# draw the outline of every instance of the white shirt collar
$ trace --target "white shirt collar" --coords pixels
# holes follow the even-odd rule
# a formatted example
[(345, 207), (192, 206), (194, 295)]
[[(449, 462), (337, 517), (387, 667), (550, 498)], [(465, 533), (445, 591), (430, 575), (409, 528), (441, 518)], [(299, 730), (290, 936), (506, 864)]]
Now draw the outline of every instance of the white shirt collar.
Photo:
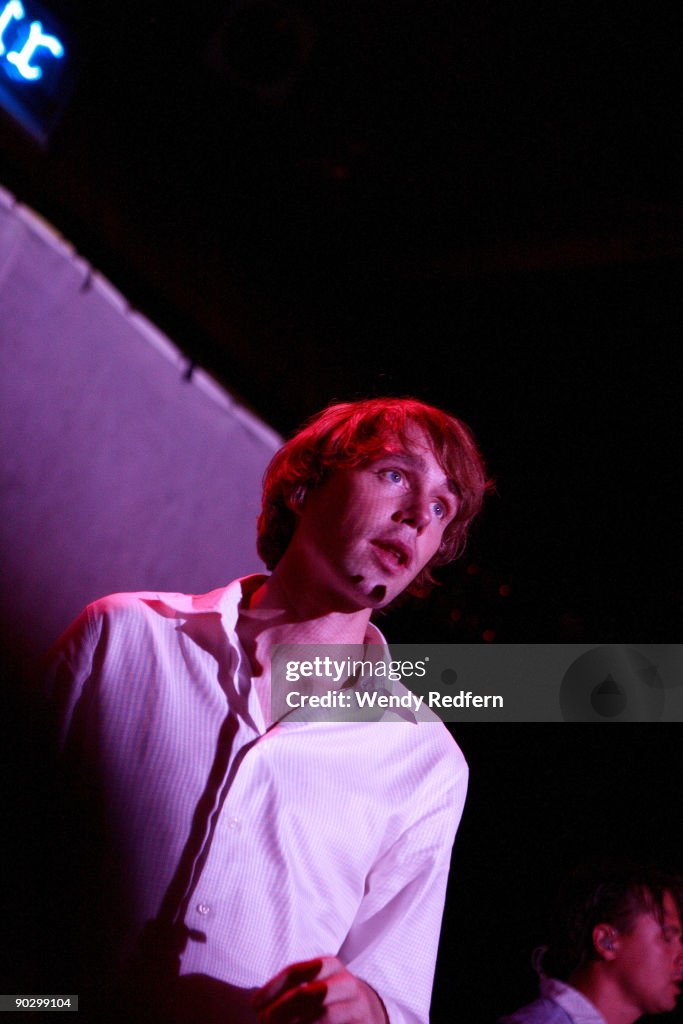
[(595, 1006), (587, 997), (571, 986), (560, 980), (544, 976), (540, 980), (540, 987), (541, 995), (554, 1001), (572, 1018), (573, 1024), (606, 1024), (605, 1018), (599, 1012)]
[[(246, 591), (252, 592), (268, 578), (265, 574), (255, 573), (235, 580), (226, 586), (201, 595), (189, 595), (178, 593), (157, 593), (153, 596), (171, 611), (183, 614), (196, 614), (215, 612), (221, 614), (225, 627), (230, 634), (234, 634), (239, 612), (239, 606)], [(372, 622), (368, 622), (363, 643), (386, 646), (387, 642), (381, 632)]]

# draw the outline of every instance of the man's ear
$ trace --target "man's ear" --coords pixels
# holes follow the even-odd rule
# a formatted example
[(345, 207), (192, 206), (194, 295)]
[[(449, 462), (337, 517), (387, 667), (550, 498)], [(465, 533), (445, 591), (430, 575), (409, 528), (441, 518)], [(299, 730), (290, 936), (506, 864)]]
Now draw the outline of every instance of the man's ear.
[(606, 924), (597, 924), (593, 930), (592, 934), (593, 944), (596, 952), (599, 958), (606, 961), (613, 961), (617, 955), (617, 946), (618, 944), (617, 933), (613, 926)]
[(299, 485), (291, 490), (286, 497), (286, 504), (289, 510), (293, 512), (297, 516), (301, 514), (307, 493), (307, 488), (303, 485)]

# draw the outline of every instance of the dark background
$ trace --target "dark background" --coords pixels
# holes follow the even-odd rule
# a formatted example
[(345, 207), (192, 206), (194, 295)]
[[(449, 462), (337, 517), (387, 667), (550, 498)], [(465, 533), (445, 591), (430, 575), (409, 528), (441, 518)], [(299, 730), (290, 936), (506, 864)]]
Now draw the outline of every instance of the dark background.
[[(547, 939), (547, 921), (562, 875), (582, 862), (624, 860), (657, 864), (678, 873), (681, 869), (681, 828), (678, 808), (681, 779), (679, 725), (494, 725), (449, 725), (470, 764), (470, 788), (462, 824), (456, 840), (433, 998), (433, 1024), (455, 1020), (492, 1021), (537, 997), (537, 979), (530, 963), (531, 951)], [(681, 1005), (674, 1013), (651, 1021), (682, 1020)]]
[[(285, 434), (330, 400), (407, 392), (448, 408), (473, 425), (498, 486), (472, 545), (470, 563), (445, 573), (447, 589), (418, 620), (419, 639), (475, 640), (489, 627), (497, 640), (671, 641), (680, 611), (678, 351), (682, 299), (683, 209), (679, 7), (635, 2), (551, 5), (534, 0), (417, 3), (207, 2), (187, 8), (154, 2), (54, 1), (51, 7), (74, 36), (75, 90), (46, 148), (30, 143), (6, 118), (0, 126), (4, 184), (50, 220), (183, 350)], [(407, 616), (400, 635), (412, 640)]]
[[(672, 642), (680, 611), (678, 349), (681, 327), (683, 232), (679, 5), (513, 2), (194, 4), (191, 10), (165, 2), (51, 4), (70, 28), (79, 50), (76, 88), (46, 147), (35, 145), (6, 119), (0, 123), (2, 184), (50, 220), (181, 348), (273, 426), (285, 433), (330, 400), (407, 392), (448, 408), (473, 425), (497, 485), (463, 563), (450, 569), (428, 603), (401, 607), (381, 623), (391, 640), (473, 642), (492, 629), (494, 641)], [(677, 726), (497, 726), (453, 727), (473, 769), (470, 796), (457, 845), (436, 988), (434, 1020), (490, 1020), (533, 994), (527, 953), (542, 934), (542, 911), (564, 867), (587, 856), (622, 853), (680, 863), (680, 770)], [(44, 869), (43, 850), (21, 853), (20, 882)], [(21, 783), (13, 821), (46, 799)], [(22, 760), (23, 736), (4, 750)], [(24, 906), (18, 886), (13, 921)]]

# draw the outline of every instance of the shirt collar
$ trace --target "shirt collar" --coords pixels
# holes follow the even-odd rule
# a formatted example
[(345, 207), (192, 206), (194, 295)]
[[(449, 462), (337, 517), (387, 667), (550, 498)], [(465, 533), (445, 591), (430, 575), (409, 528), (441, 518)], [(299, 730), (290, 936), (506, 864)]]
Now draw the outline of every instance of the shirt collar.
[(572, 1018), (573, 1024), (606, 1024), (605, 1019), (590, 1000), (576, 989), (564, 982), (550, 977), (541, 977), (540, 986), (541, 995), (554, 1001)]
[[(245, 594), (253, 592), (268, 578), (265, 574), (255, 573), (235, 580), (226, 586), (201, 595), (189, 595), (178, 593), (157, 593), (153, 596), (169, 610), (176, 613), (187, 615), (215, 612), (221, 614), (226, 630), (234, 635), (239, 612), (239, 606)], [(365, 632), (364, 644), (379, 644), (386, 647), (387, 642), (380, 630), (370, 621)]]

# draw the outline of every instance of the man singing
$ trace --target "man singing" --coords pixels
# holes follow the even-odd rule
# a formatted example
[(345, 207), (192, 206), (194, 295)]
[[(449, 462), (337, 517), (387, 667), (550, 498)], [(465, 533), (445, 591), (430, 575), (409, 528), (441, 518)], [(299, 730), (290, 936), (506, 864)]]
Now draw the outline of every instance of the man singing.
[(277, 453), (266, 472), (257, 548), (271, 575), (254, 575), (202, 596), (150, 592), (112, 595), (89, 606), (58, 644), (52, 663), (51, 695), (60, 720), (64, 762), (79, 788), (79, 808), (90, 839), (84, 899), (83, 1010), (97, 998), (119, 1012), (118, 993), (129, 1000), (125, 1018), (149, 1021), (284, 1024), (318, 1019), (334, 1024), (416, 1024), (427, 1020), (450, 853), (466, 794), (467, 765), (447, 730), (439, 721), (387, 723), (271, 720), (270, 657), (274, 644), (385, 644), (369, 617), (407, 589), (424, 590), (432, 569), (461, 553), (469, 524), (481, 507), (487, 478), (469, 429), (453, 417), (413, 399), (377, 399), (333, 406), (323, 411)]

